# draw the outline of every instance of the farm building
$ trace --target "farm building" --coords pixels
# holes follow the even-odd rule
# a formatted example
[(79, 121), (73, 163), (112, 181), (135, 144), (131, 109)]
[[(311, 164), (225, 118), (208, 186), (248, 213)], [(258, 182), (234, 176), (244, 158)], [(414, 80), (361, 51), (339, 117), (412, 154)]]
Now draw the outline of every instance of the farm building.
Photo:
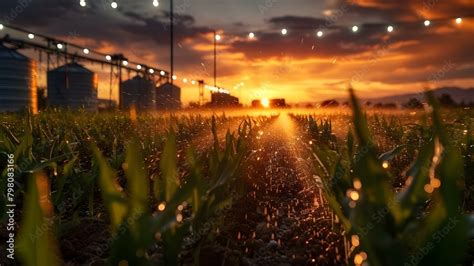
[(70, 63), (57, 68), (48, 72), (47, 77), (48, 87), (47, 91), (48, 97), (48, 106), (61, 107), (73, 109), (78, 109), (83, 108), (88, 111), (97, 111), (98, 107), (97, 93), (98, 83), (97, 74), (89, 70), (77, 63)]
[(270, 102), (270, 107), (275, 108), (282, 108), (287, 107), (285, 99), (281, 98), (277, 98), (279, 99), (271, 99)]
[(145, 111), (154, 110), (156, 106), (155, 102), (156, 100), (156, 91), (155, 87), (154, 82), (149, 79), (142, 77), (137, 75), (133, 78), (126, 81), (122, 82), (120, 90), (120, 108), (125, 110), (129, 109), (133, 104), (138, 111)]
[(173, 84), (173, 86), (171, 83), (167, 82), (156, 88), (156, 105), (157, 109), (162, 110), (170, 110), (177, 109), (181, 108), (181, 88)]
[(215, 107), (240, 107), (241, 105), (239, 102), (239, 98), (233, 96), (227, 93), (226, 93), (215, 92), (211, 94), (211, 99), (210, 106)]
[(36, 62), (30, 59), (14, 50), (0, 44), (0, 112), (13, 112), (30, 108), (33, 113), (37, 113), (37, 67)]

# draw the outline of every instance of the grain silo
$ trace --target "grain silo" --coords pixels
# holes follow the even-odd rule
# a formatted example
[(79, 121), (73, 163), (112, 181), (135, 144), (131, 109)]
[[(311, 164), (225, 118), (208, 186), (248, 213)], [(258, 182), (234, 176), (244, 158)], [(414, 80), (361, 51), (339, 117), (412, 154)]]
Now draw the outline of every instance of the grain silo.
[(19, 53), (0, 44), (0, 112), (10, 112), (24, 110), (29, 107), (33, 113), (37, 113), (37, 69), (36, 62)]
[(120, 90), (120, 107), (123, 109), (129, 109), (133, 104), (138, 111), (147, 111), (155, 109), (155, 83), (151, 80), (137, 75), (133, 78), (126, 81), (122, 82)]
[(157, 109), (177, 109), (181, 108), (181, 98), (180, 100), (181, 92), (181, 88), (168, 82), (164, 84), (163, 84), (156, 89), (156, 105)]
[(73, 109), (82, 109), (89, 111), (97, 111), (98, 107), (97, 93), (98, 83), (98, 78), (96, 74), (77, 63), (70, 63), (57, 68), (48, 72), (47, 76), (48, 84), (48, 106), (61, 107)]

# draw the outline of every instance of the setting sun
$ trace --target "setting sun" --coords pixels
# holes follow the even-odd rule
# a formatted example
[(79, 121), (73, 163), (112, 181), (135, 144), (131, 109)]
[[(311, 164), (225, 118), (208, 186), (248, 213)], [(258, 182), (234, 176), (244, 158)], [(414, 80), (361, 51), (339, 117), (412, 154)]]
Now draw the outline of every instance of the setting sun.
[(474, 64), (471, 39), (474, 32), (474, 0), (385, 1), (381, 0), (260, 0), (256, 1), (128, 0), (37, 0), (0, 0), (0, 191), (0, 235), (4, 236), (0, 265), (9, 265), (207, 265), (414, 265), (427, 266), (474, 265)]
[(270, 101), (266, 98), (260, 100), (261, 104), (264, 108), (269, 108), (270, 106)]

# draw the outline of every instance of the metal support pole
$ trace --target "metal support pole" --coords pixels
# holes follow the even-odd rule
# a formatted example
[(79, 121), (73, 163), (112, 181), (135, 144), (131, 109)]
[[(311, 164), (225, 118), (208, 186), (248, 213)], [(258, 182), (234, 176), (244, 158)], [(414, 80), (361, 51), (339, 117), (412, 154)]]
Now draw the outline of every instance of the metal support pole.
[[(114, 69), (113, 68), (113, 64), (111, 64), (110, 74), (110, 78), (109, 95), (109, 107), (111, 110), (112, 106), (112, 95), (113, 77), (113, 73)], [(121, 92), (119, 92), (119, 106), (122, 107)]]
[(174, 66), (174, 19), (173, 0), (170, 0), (170, 82), (173, 87)]
[(215, 30), (214, 31), (214, 87), (217, 87), (217, 38), (216, 40), (217, 34)]

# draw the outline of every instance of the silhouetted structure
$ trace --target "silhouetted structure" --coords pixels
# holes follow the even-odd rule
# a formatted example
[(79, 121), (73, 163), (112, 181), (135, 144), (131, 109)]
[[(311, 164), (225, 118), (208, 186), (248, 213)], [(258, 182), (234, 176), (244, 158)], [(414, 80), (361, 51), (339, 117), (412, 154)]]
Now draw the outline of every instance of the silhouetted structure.
[(167, 82), (156, 89), (156, 105), (157, 109), (164, 110), (170, 110), (177, 109), (181, 108), (181, 88), (173, 84), (173, 86), (171, 83)]
[(38, 110), (44, 110), (47, 106), (47, 92), (46, 87), (38, 87), (37, 92), (37, 100)]
[(211, 102), (208, 104), (213, 107), (240, 107), (241, 105), (238, 98), (231, 95), (227, 93), (215, 92), (211, 94)]
[(98, 78), (96, 74), (77, 63), (71, 63), (62, 66), (50, 71), (47, 73), (48, 89), (48, 106), (62, 107), (74, 109), (78, 109), (83, 108), (88, 111), (98, 111), (97, 99)]
[(134, 104), (137, 111), (147, 111), (154, 110), (156, 107), (155, 100), (156, 102), (156, 89), (153, 81), (149, 79), (139, 76), (135, 76), (135, 77), (126, 81), (122, 82), (120, 94), (120, 108), (128, 110)]
[(37, 110), (37, 71), (36, 62), (19, 53), (0, 44), (0, 111), (17, 111), (29, 107), (34, 114)]
[(253, 108), (261, 108), (263, 107), (261, 103), (261, 100), (252, 100), (251, 105)]
[(270, 107), (275, 108), (283, 108), (287, 107), (285, 99), (281, 98), (279, 99), (271, 99), (270, 102)]

